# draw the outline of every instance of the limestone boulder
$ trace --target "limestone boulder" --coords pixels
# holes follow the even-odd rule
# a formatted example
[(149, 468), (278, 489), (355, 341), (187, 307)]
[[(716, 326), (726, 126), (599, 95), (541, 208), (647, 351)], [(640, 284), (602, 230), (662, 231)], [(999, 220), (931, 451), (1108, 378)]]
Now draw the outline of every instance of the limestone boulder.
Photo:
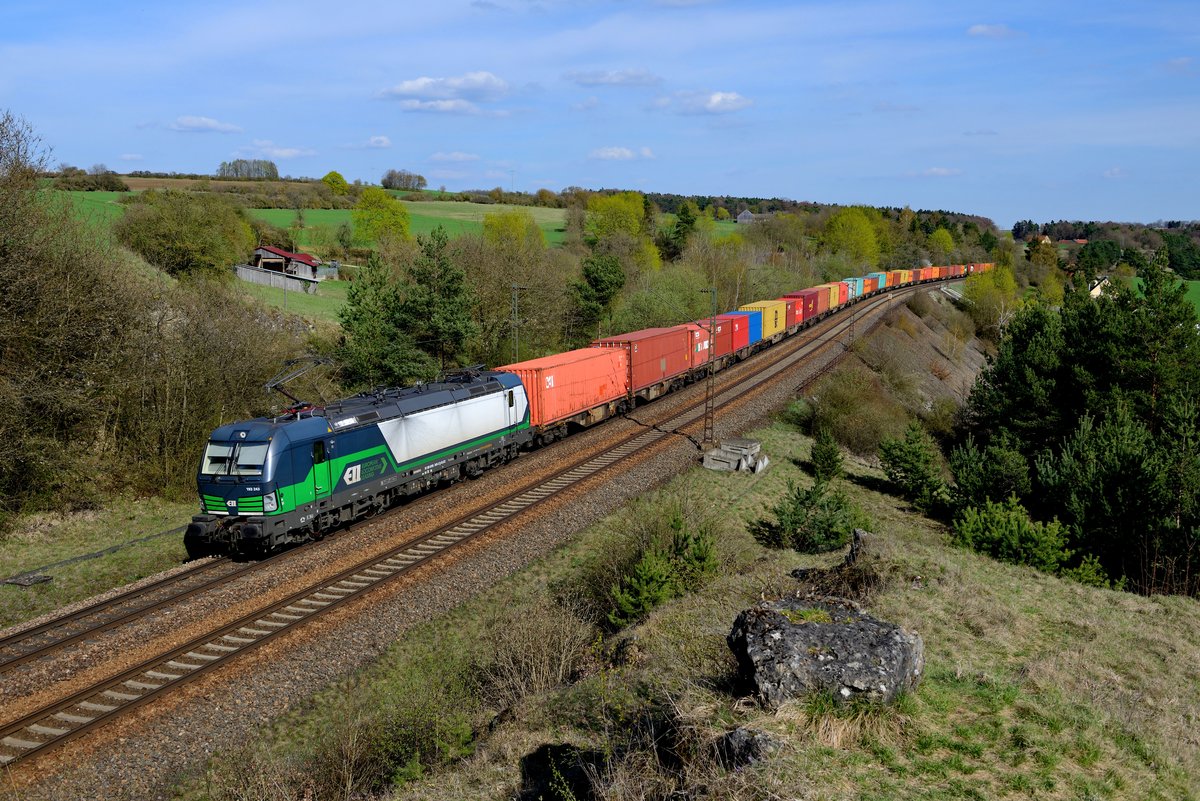
[(919, 635), (865, 613), (858, 605), (848, 600), (805, 596), (763, 602), (739, 614), (727, 639), (739, 663), (741, 679), (769, 706), (775, 707), (790, 699), (816, 692), (828, 693), (841, 703), (857, 699), (890, 704), (899, 694), (915, 690), (923, 672), (923, 644)]

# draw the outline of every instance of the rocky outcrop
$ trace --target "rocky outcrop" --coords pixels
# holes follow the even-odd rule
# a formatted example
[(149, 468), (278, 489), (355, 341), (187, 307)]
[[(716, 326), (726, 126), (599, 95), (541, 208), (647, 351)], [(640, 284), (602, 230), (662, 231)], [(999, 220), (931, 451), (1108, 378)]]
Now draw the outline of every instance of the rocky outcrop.
[(727, 639), (738, 661), (741, 677), (767, 705), (776, 706), (791, 698), (815, 692), (828, 693), (839, 702), (861, 699), (882, 703), (891, 702), (898, 694), (915, 689), (923, 671), (923, 644), (919, 635), (866, 614), (857, 604), (841, 599), (802, 596), (761, 603), (739, 614)]

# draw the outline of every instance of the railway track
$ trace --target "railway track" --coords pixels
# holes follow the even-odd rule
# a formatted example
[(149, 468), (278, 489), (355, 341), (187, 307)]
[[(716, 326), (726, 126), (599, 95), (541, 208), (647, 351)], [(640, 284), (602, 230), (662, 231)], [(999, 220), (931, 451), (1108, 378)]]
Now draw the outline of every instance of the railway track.
[[(230, 623), (17, 719), (0, 725), (0, 766), (11, 766), (70, 741), (205, 674), (299, 626), (424, 565), (449, 550), (491, 532), (529, 510), (678, 435), (688, 436), (702, 426), (705, 401), (702, 395), (654, 423), (639, 422), (644, 428), (627, 433), (605, 451), (578, 456), (561, 469), (530, 481), (485, 508), (470, 511), (448, 525), (373, 556), (336, 575), (317, 581), (281, 600), (263, 606)], [(915, 286), (860, 303), (847, 314), (836, 316), (756, 357), (753, 374), (724, 382), (716, 392), (715, 408), (722, 411), (769, 382), (781, 373), (836, 348), (847, 347), (840, 339), (846, 332), (863, 334), (880, 322), (893, 301), (921, 288)], [(172, 598), (160, 600), (125, 615), (125, 623), (203, 590), (198, 586)], [(223, 583), (262, 563), (254, 563), (214, 580)], [(92, 633), (121, 624), (110, 620)], [(809, 376), (810, 382), (836, 361)], [(88, 635), (77, 632), (71, 635), (74, 642)]]

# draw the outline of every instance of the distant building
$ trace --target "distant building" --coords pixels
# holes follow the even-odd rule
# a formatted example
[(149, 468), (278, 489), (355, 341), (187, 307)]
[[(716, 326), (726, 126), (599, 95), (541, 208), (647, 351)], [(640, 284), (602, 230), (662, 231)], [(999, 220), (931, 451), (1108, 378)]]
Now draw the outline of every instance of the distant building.
[(747, 209), (738, 214), (735, 221), (739, 224), (748, 224), (756, 221), (770, 218), (774, 216), (773, 214), (755, 214)]
[(252, 266), (265, 270), (280, 272), (284, 274), (304, 278), (313, 279), (317, 278), (317, 268), (321, 265), (321, 261), (312, 255), (294, 253), (270, 246), (261, 246), (255, 250), (253, 255)]

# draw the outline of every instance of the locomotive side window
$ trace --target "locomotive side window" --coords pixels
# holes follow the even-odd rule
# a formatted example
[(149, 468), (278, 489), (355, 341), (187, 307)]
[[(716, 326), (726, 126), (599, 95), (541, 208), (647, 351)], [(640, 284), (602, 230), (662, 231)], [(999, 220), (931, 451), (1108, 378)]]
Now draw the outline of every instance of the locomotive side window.
[(323, 441), (318, 441), (313, 444), (313, 448), (312, 452), (313, 456), (313, 465), (320, 464), (325, 462), (325, 450)]
[(514, 398), (514, 393), (511, 389), (507, 394), (508, 405), (511, 409), (515, 405)]

